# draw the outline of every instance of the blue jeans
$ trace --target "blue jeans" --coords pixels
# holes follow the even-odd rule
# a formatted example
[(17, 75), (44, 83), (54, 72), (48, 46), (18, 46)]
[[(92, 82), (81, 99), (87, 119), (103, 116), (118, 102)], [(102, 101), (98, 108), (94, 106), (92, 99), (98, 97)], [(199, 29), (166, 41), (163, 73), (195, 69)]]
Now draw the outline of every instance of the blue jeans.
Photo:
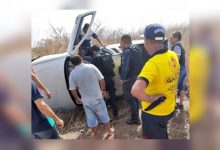
[(184, 80), (186, 76), (186, 68), (183, 66), (181, 66), (180, 69), (180, 71), (178, 83), (178, 91), (177, 96), (180, 96), (180, 92), (185, 90)]
[(131, 79), (123, 83), (123, 93), (124, 97), (130, 108), (131, 114), (131, 120), (134, 121), (138, 121), (139, 119), (139, 102), (136, 98), (131, 95), (131, 90), (133, 85), (136, 80), (136, 78), (132, 78), (134, 79)]
[(87, 124), (89, 128), (93, 128), (97, 126), (98, 124), (98, 118), (103, 124), (104, 122), (104, 124), (109, 122), (110, 120), (106, 106), (105, 101), (102, 99), (98, 100), (92, 102), (89, 102), (85, 104), (83, 104), (83, 107), (86, 115), (87, 123)]

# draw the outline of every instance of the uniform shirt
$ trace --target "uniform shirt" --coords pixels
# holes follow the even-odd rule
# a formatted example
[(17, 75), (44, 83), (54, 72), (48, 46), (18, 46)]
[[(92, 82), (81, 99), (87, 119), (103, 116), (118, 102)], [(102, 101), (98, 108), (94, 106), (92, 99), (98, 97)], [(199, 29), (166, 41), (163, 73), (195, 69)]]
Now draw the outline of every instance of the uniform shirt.
[(177, 54), (178, 58), (180, 57), (181, 53), (181, 47), (180, 47), (177, 45), (179, 42), (175, 44), (173, 48), (173, 51)]
[(174, 44), (171, 49), (173, 50), (171, 51), (173, 51), (177, 54), (179, 61), (179, 62), (181, 66), (185, 66), (185, 50), (180, 42), (178, 42)]
[[(81, 46), (85, 48), (90, 47), (91, 47), (91, 39), (93, 38), (97, 38), (98, 37), (96, 33), (95, 32), (91, 30), (88, 36), (84, 41)], [(81, 31), (80, 38), (81, 40), (85, 35), (84, 31)]]
[(142, 65), (142, 60), (141, 56), (140, 51), (133, 46), (131, 44), (131, 46), (123, 50), (123, 52), (121, 58), (121, 63), (120, 72), (119, 70), (121, 80), (128, 80), (134, 78), (136, 78), (140, 72), (140, 69)]
[(83, 104), (90, 102), (92, 102), (103, 98), (101, 88), (100, 90), (99, 80), (105, 79), (101, 73), (96, 66), (95, 66), (91, 64), (84, 64), (84, 63), (75, 67), (70, 74), (69, 79), (69, 90), (76, 90), (78, 87), (79, 92), (81, 95), (81, 99)]
[(31, 84), (32, 92), (32, 133), (43, 131), (45, 131), (51, 128), (51, 127), (47, 119), (40, 111), (37, 107), (37, 106), (34, 101), (38, 100), (38, 99), (43, 97), (40, 93), (35, 83), (32, 80), (32, 86)]
[[(175, 107), (175, 99), (179, 75), (179, 71), (180, 67), (178, 61), (177, 55), (173, 52), (172, 51), (163, 49), (158, 51), (147, 61), (138, 77), (138, 78), (142, 78), (148, 81), (148, 85), (145, 91), (146, 94), (151, 95), (163, 94), (166, 96), (166, 100), (151, 110), (147, 111), (147, 113), (154, 115), (160, 116), (164, 116), (168, 115), (174, 111)], [(141, 101), (142, 107), (142, 111), (146, 111), (144, 110), (151, 104), (145, 101)]]

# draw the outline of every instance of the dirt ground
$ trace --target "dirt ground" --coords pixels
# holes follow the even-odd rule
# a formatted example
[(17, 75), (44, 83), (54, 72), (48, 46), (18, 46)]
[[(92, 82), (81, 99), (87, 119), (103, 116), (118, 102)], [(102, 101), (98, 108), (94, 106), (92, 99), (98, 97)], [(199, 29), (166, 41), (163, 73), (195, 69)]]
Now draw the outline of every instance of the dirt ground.
[[(129, 110), (127, 105), (122, 98), (117, 100), (119, 109), (119, 119), (111, 122), (113, 125), (115, 129), (115, 134), (112, 136), (108, 137), (103, 125), (99, 124), (98, 129), (98, 138), (96, 139), (142, 139), (142, 129), (141, 125), (127, 125), (126, 122), (130, 115)], [(87, 128), (86, 124), (86, 120), (83, 108), (78, 108), (73, 111), (69, 110), (70, 111), (59, 111), (57, 112), (60, 117), (64, 119), (65, 123), (65, 125), (63, 129), (58, 129), (61, 137), (64, 139), (92, 139), (91, 136), (91, 130)], [(170, 140), (171, 139), (189, 139), (189, 118), (188, 111), (189, 105), (188, 100), (185, 100), (184, 104), (186, 109), (181, 111), (177, 110), (174, 117), (171, 119), (168, 125), (168, 130)], [(112, 117), (112, 115), (111, 108), (108, 108), (110, 117)]]

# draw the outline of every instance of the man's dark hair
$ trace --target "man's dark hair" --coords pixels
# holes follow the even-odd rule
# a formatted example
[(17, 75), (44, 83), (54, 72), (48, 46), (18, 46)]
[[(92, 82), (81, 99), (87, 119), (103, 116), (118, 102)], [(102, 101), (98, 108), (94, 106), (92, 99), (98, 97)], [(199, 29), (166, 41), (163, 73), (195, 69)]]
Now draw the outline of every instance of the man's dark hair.
[(100, 47), (98, 45), (94, 45), (91, 47), (91, 51), (100, 51)]
[(83, 31), (88, 30), (90, 24), (89, 23), (85, 23), (87, 24), (84, 24)]
[(172, 35), (173, 37), (178, 39), (180, 42), (182, 38), (182, 34), (180, 32), (176, 31), (177, 32), (173, 32)]
[(127, 44), (131, 44), (132, 42), (131, 36), (127, 34), (126, 34), (122, 36), (121, 39), (123, 41), (127, 43)]
[(82, 60), (82, 57), (78, 55), (75, 55), (71, 57), (71, 61), (74, 66), (76, 66), (80, 64), (81, 64)]

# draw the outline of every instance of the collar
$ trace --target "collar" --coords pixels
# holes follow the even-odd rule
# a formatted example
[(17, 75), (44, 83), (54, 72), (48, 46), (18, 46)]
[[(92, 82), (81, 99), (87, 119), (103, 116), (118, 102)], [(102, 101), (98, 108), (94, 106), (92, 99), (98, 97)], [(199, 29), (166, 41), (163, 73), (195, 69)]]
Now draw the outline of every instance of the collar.
[(151, 58), (155, 56), (156, 55), (165, 53), (169, 50), (167, 49), (159, 49), (161, 50), (157, 50), (151, 57)]
[(171, 46), (174, 46), (178, 44), (181, 44), (181, 42), (179, 41), (175, 43)]
[(127, 50), (131, 48), (133, 45), (131, 43), (128, 47), (123, 49), (123, 50)]

